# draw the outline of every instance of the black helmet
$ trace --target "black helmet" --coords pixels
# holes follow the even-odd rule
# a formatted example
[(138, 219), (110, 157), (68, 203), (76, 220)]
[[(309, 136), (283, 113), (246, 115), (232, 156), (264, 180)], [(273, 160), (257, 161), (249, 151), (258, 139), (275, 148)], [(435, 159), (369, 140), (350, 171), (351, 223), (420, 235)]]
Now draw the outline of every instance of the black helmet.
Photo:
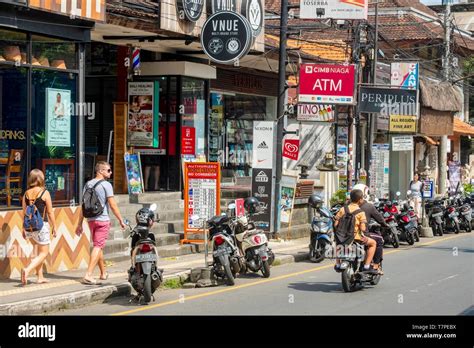
[(250, 214), (254, 214), (257, 210), (260, 204), (258, 200), (254, 197), (249, 197), (245, 199), (244, 203), (244, 207), (246, 211)]
[(308, 203), (311, 207), (316, 209), (321, 207), (324, 203), (323, 199), (318, 195), (318, 194), (314, 193), (309, 197), (308, 202)]
[(136, 214), (136, 223), (140, 226), (150, 226), (153, 222), (155, 216), (153, 211), (148, 208), (141, 208)]

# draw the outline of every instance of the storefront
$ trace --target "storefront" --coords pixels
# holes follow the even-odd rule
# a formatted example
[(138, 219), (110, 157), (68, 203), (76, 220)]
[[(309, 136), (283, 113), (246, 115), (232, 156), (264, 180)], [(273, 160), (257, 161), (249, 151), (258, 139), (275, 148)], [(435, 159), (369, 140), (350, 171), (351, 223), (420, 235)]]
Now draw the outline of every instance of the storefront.
[(224, 177), (247, 177), (251, 175), (252, 155), (253, 147), (260, 144), (253, 144), (253, 121), (260, 120), (274, 120), (276, 115), (277, 87), (277, 76), (273, 74), (242, 69), (217, 68), (217, 79), (211, 81), (210, 107), (211, 111), (209, 117), (209, 134), (208, 138), (209, 150), (208, 156), (210, 161), (219, 161), (222, 165)]

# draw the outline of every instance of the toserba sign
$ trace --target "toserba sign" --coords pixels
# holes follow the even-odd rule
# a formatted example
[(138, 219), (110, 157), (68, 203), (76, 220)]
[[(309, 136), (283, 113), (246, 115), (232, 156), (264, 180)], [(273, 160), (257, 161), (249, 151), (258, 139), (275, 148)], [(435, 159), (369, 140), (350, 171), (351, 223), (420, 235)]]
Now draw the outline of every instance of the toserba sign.
[(339, 105), (351, 105), (355, 103), (355, 65), (341, 65), (319, 64), (302, 64), (300, 71), (299, 96), (298, 98), (299, 102), (308, 103), (315, 103)]

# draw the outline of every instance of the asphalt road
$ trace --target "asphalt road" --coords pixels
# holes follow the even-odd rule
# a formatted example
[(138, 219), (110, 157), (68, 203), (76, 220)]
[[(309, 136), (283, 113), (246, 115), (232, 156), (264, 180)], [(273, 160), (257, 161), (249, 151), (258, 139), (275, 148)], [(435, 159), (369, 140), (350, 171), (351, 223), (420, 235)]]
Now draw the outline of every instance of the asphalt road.
[(223, 286), (201, 289), (181, 289), (156, 292), (156, 301), (147, 306), (132, 305), (124, 298), (115, 299), (107, 303), (54, 313), (58, 315), (265, 315), (444, 315), (474, 314), (474, 234), (463, 233), (459, 235), (448, 235), (431, 239), (423, 239), (413, 247), (402, 246), (398, 249), (385, 248), (384, 269), (385, 274), (377, 286), (370, 286), (353, 293), (344, 293), (341, 286), (340, 275), (333, 271), (333, 263), (328, 261), (318, 264), (307, 262), (286, 265), (272, 268), (272, 276), (267, 280), (258, 275), (252, 275), (238, 278), (234, 287)]

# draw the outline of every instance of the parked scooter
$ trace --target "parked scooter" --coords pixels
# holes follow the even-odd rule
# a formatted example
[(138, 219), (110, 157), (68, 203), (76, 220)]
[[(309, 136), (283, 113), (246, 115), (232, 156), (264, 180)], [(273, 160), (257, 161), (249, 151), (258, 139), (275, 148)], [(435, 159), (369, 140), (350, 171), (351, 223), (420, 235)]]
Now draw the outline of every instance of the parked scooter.
[[(457, 200), (460, 225), (461, 229), (466, 231), (467, 232), (471, 232), (472, 230), (472, 211), (470, 199), (469, 200), (465, 198), (463, 199), (460, 194)], [(461, 187), (461, 192), (463, 192), (463, 190)]]
[[(384, 207), (384, 211), (394, 215), (398, 226), (399, 234), (399, 240), (407, 242), (409, 245), (413, 245), (415, 242), (415, 236), (414, 236), (416, 229), (411, 221), (411, 219), (407, 213), (400, 213), (397, 207), (398, 202), (397, 200), (393, 201), (387, 200)], [(397, 192), (397, 197), (400, 197), (400, 192)]]
[(146, 305), (150, 302), (156, 289), (159, 287), (163, 280), (162, 274), (163, 270), (157, 268), (158, 254), (153, 233), (150, 232), (153, 223), (159, 221), (158, 216), (155, 212), (157, 207), (155, 203), (148, 208), (141, 208), (136, 214), (136, 227), (132, 229), (129, 221), (125, 221), (131, 231), (130, 237), (132, 238), (131, 245), (131, 258), (132, 266), (128, 272), (128, 280), (137, 294), (131, 301), (135, 301), (139, 302), (142, 300)]
[(446, 207), (444, 211), (444, 230), (448, 232), (453, 232), (457, 235), (460, 231), (459, 214), (457, 210), (456, 198), (452, 196), (447, 198), (442, 198), (446, 203)]
[(398, 225), (395, 218), (394, 214), (384, 210), (385, 204), (378, 200), (377, 199), (374, 205), (381, 212), (386, 222), (389, 227), (385, 228), (377, 224), (371, 224), (369, 221), (369, 230), (371, 229), (380, 228), (382, 233), (381, 234), (384, 240), (384, 245), (391, 244), (395, 248), (399, 248), (399, 234)]
[[(244, 202), (244, 207), (246, 211), (245, 215), (231, 219), (230, 226), (233, 231), (239, 247), (245, 259), (245, 267), (239, 272), (244, 274), (246, 270), (250, 270), (253, 272), (262, 272), (264, 278), (270, 277), (270, 267), (273, 262), (275, 257), (273, 251), (268, 246), (268, 239), (263, 230), (256, 229), (255, 225), (252, 220), (253, 216), (261, 214), (259, 201), (254, 197), (247, 197)], [(235, 204), (229, 204), (229, 211), (235, 211)]]
[(429, 226), (432, 228), (433, 234), (434, 236), (438, 235), (443, 237), (444, 227), (443, 217), (444, 213), (444, 201), (439, 199), (433, 200), (427, 200), (425, 203), (425, 208), (427, 213)]
[(415, 241), (415, 242), (419, 242), (420, 240), (421, 228), (421, 222), (415, 212), (415, 210), (413, 206), (414, 202), (413, 203), (414, 198), (412, 195), (412, 191), (408, 189), (407, 194), (407, 201), (401, 202), (400, 203), (400, 209), (402, 213), (408, 213), (409, 216), (416, 230), (414, 235)]
[(321, 197), (316, 194), (314, 194), (309, 197), (308, 202), (309, 206), (313, 209), (313, 218), (311, 224), (311, 232), (309, 250), (309, 260), (316, 263), (323, 261), (326, 254), (330, 253), (334, 250), (335, 246), (333, 224), (334, 215), (323, 205), (324, 203)]

